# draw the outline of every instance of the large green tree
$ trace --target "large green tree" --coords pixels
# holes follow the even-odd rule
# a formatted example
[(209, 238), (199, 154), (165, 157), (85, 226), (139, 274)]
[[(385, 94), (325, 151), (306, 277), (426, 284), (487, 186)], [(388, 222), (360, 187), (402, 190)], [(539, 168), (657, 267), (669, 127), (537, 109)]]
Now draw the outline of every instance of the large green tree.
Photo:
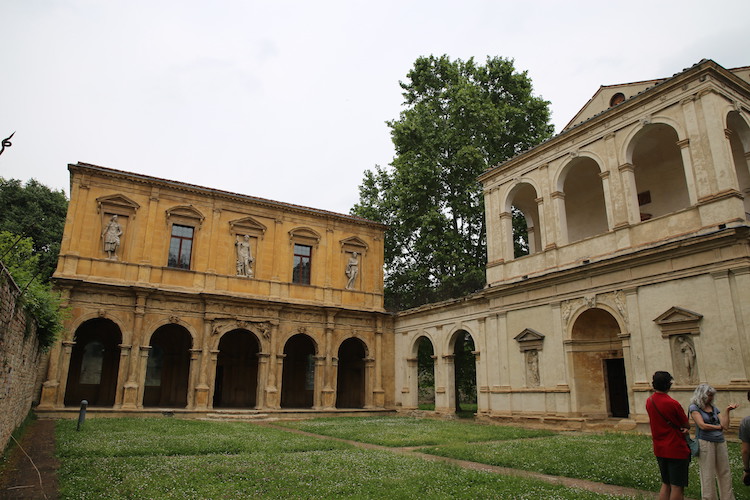
[(466, 61), (432, 56), (418, 58), (402, 85), (405, 108), (397, 120), (388, 122), (396, 154), (390, 168), (377, 167), (367, 171), (360, 187), (360, 199), (351, 213), (387, 224), (385, 247), (386, 282), (385, 296), (388, 309), (405, 309), (438, 300), (458, 297), (482, 288), (485, 282), (486, 248), (483, 197), (477, 178), (483, 171), (539, 143), (552, 135), (548, 102), (533, 95), (531, 81), (525, 72), (516, 71), (512, 60), (489, 56), (484, 65), (476, 64), (472, 58)]
[(23, 184), (20, 180), (12, 179), (7, 180), (0, 177), (0, 231), (6, 231), (21, 236), (31, 238), (33, 245), (33, 251), (39, 261), (40, 272), (38, 278), (45, 283), (54, 272), (57, 262), (66, 216), (68, 202), (63, 190), (55, 191), (33, 179)]

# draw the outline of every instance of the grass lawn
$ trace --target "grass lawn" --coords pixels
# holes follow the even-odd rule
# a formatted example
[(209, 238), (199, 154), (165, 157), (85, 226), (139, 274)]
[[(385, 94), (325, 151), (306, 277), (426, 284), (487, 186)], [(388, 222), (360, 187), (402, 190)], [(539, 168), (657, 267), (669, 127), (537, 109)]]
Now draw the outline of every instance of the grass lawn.
[[(161, 418), (157, 419), (89, 419), (80, 432), (75, 431), (76, 421), (70, 420), (57, 422), (57, 453), (62, 465), (58, 473), (61, 499), (165, 498), (193, 499), (238, 498), (455, 498), (582, 499), (613, 498), (533, 480), (470, 470), (379, 450), (365, 450), (340, 442), (300, 435), (255, 424), (194, 421)], [(426, 434), (437, 431), (440, 437), (435, 444), (458, 443), (461, 433), (467, 441), (479, 441), (504, 435), (507, 439), (529, 441), (526, 435), (499, 434), (496, 427), (457, 422), (384, 418), (381, 423), (384, 428), (405, 428), (390, 434), (404, 436), (403, 443), (416, 442)], [(337, 419), (343, 429), (376, 428), (378, 419)]]
[(473, 443), (485, 441), (512, 440), (520, 440), (527, 438), (556, 435), (548, 430), (535, 430), (512, 427), (477, 424), (467, 420), (448, 420), (422, 419), (403, 417), (337, 417), (283, 422), (278, 422), (277, 425), (293, 428), (317, 434), (391, 447), (405, 447), (426, 446), (453, 443)]

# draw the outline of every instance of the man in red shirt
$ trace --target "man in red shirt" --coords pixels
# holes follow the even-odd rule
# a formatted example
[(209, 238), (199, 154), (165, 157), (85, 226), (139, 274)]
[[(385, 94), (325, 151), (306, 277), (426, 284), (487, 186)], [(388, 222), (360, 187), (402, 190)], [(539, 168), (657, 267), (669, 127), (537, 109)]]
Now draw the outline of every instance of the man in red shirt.
[(654, 394), (646, 400), (646, 409), (649, 415), (654, 453), (658, 461), (662, 481), (662, 485), (659, 496), (659, 500), (684, 500), (684, 489), (688, 484), (688, 469), (691, 455), (684, 436), (689, 431), (689, 422), (685, 412), (679, 403), (667, 394), (672, 385), (673, 379), (670, 373), (663, 371), (658, 371), (653, 374), (652, 383)]

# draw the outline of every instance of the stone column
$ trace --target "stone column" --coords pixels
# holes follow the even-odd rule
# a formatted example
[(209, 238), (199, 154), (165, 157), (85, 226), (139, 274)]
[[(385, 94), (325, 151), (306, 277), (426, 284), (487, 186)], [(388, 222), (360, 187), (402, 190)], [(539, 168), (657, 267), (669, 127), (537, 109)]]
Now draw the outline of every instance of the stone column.
[(403, 403), (402, 404), (404, 409), (418, 409), (419, 383), (418, 358), (406, 358), (407, 369), (406, 378), (404, 386), (401, 390)]
[(610, 190), (610, 184), (609, 180), (610, 176), (610, 171), (599, 172), (598, 176), (601, 180), (604, 195), (605, 203), (605, 211), (607, 219), (608, 230), (612, 230), (614, 225), (614, 214), (612, 196)]
[(376, 364), (376, 360), (370, 357), (364, 359), (365, 367), (365, 379), (364, 383), (365, 387), (365, 395), (364, 408), (373, 408), (375, 400), (375, 391), (371, 390), (372, 385), (374, 368)]
[(270, 345), (269, 349), (270, 353), (267, 366), (268, 373), (267, 382), (264, 388), (265, 392), (265, 404), (268, 409), (278, 409), (280, 406), (281, 372), (280, 370), (283, 366), (283, 353), (281, 359), (277, 353), (277, 345), (279, 320), (269, 321), (270, 333)]
[(212, 341), (213, 326), (211, 320), (204, 318), (204, 323), (203, 334), (201, 340), (201, 346), (197, 372), (195, 377), (194, 396), (193, 403), (194, 409), (201, 410), (206, 410), (210, 407), (209, 402), (209, 398), (210, 388), (209, 381), (213, 381), (216, 372), (212, 374), (208, 373), (210, 360), (205, 353), (210, 351), (210, 345)]
[(323, 389), (324, 383), (326, 356), (314, 356), (313, 358), (315, 362), (314, 374), (313, 409), (323, 409)]
[(637, 188), (634, 170), (635, 166), (629, 163), (624, 163), (618, 167), (621, 179), (621, 183), (623, 187), (623, 196), (625, 203), (625, 207), (627, 211), (627, 222), (631, 225), (636, 224), (640, 222), (640, 210), (637, 198)]
[[(442, 414), (455, 413), (455, 396), (456, 392), (455, 381), (455, 354), (442, 355), (440, 374), (440, 379), (443, 383), (441, 388), (443, 394), (436, 394), (436, 398), (435, 411)], [(440, 396), (440, 401), (438, 404), (438, 396)], [(436, 380), (438, 379), (436, 373)]]
[(265, 401), (266, 389), (268, 384), (270, 360), (272, 354), (268, 353), (260, 352), (257, 354), (258, 360), (258, 373), (256, 393), (256, 409), (260, 409), (265, 408), (266, 404)]
[(704, 136), (707, 138), (710, 151), (710, 157), (713, 162), (713, 167), (716, 172), (718, 192), (722, 192), (730, 190), (736, 190), (738, 184), (729, 137), (725, 128), (726, 124), (725, 97), (712, 90), (705, 90), (699, 94), (705, 122)]
[(374, 364), (373, 397), (372, 405), (379, 408), (383, 408), (385, 405), (385, 392), (383, 388), (382, 381), (383, 347), (382, 348), (383, 328), (383, 319), (379, 316), (376, 320), (375, 343)]
[(147, 361), (152, 346), (140, 346), (139, 360), (137, 372), (138, 376), (137, 383), (137, 394), (138, 394), (136, 403), (138, 409), (143, 409), (143, 401), (147, 368)]
[(501, 242), (499, 249), (501, 250), (497, 260), (501, 262), (512, 260), (514, 257), (513, 240), (514, 239), (512, 223), (512, 216), (511, 212), (501, 212), (499, 215)]
[(187, 406), (188, 409), (196, 409), (196, 400), (198, 395), (197, 390), (197, 382), (199, 378), (200, 364), (200, 354), (203, 352), (202, 349), (190, 349), (190, 357), (188, 381)]
[(129, 351), (129, 356), (123, 359), (128, 366), (127, 379), (123, 388), (122, 409), (136, 409), (138, 402), (138, 391), (139, 387), (137, 379), (139, 362), (138, 347), (143, 344), (144, 339), (143, 330), (143, 324), (145, 313), (147, 295), (143, 293), (136, 293), (136, 306), (134, 310), (133, 325), (133, 329), (131, 337), (131, 343), (132, 347)]
[(47, 370), (47, 380), (42, 384), (42, 388), (39, 409), (54, 409), (57, 397), (57, 393), (60, 388), (60, 360), (63, 355), (62, 343), (55, 343), (50, 354)]
[(556, 215), (558, 236), (557, 234), (556, 244), (560, 246), (568, 244), (568, 238), (567, 217), (565, 205), (565, 193), (560, 191), (556, 191), (551, 194)]
[(710, 147), (703, 133), (703, 120), (698, 117), (698, 107), (695, 96), (691, 96), (681, 101), (687, 137), (683, 138), (677, 143), (681, 152), (691, 206), (697, 204), (698, 200), (717, 191), (715, 172), (709, 162)]
[(218, 356), (221, 350), (215, 349), (211, 349), (208, 356), (209, 360), (208, 362), (207, 371), (214, 376), (209, 377), (208, 392), (208, 399), (205, 406), (209, 409), (213, 409), (213, 402), (215, 394), (215, 385), (216, 381), (215, 376), (217, 368)]
[(125, 388), (127, 384), (129, 366), (128, 362), (131, 356), (132, 345), (119, 344), (120, 352), (120, 359), (118, 365), (118, 370), (115, 399), (113, 409), (119, 409), (123, 407), (123, 399)]
[(63, 350), (60, 368), (59, 388), (56, 396), (55, 407), (64, 407), (64, 399), (67, 386), (67, 382), (70, 366), (70, 362), (73, 346), (77, 343), (73, 341), (62, 341)]
[(326, 409), (331, 409), (335, 408), (335, 402), (336, 396), (334, 388), (335, 382), (331, 379), (336, 376), (333, 369), (332, 356), (332, 339), (335, 326), (335, 319), (336, 311), (328, 310), (325, 331), (324, 360), (324, 364), (322, 368), (323, 372), (323, 377), (324, 383), (322, 391), (322, 406)]
[(272, 368), (272, 373), (275, 373), (276, 383), (276, 389), (272, 392), (267, 392), (267, 404), (270, 409), (280, 409), (280, 404), (281, 396), (283, 389), (283, 365), (286, 354), (276, 354), (276, 366)]

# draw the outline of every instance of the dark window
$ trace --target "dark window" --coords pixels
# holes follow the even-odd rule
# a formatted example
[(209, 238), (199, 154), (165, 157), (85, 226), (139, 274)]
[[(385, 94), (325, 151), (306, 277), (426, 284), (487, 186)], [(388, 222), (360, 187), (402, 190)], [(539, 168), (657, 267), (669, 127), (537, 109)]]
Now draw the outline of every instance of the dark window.
[(168, 260), (168, 266), (177, 268), (186, 269), (190, 268), (191, 253), (193, 238), (194, 228), (189, 226), (184, 226), (173, 224)]
[(311, 268), (311, 255), (312, 247), (304, 245), (294, 244), (294, 251), (293, 283), (306, 284), (310, 284)]
[(612, 107), (621, 103), (625, 101), (625, 97), (624, 94), (620, 93), (615, 93), (617, 94), (614, 94), (610, 101), (610, 107)]

